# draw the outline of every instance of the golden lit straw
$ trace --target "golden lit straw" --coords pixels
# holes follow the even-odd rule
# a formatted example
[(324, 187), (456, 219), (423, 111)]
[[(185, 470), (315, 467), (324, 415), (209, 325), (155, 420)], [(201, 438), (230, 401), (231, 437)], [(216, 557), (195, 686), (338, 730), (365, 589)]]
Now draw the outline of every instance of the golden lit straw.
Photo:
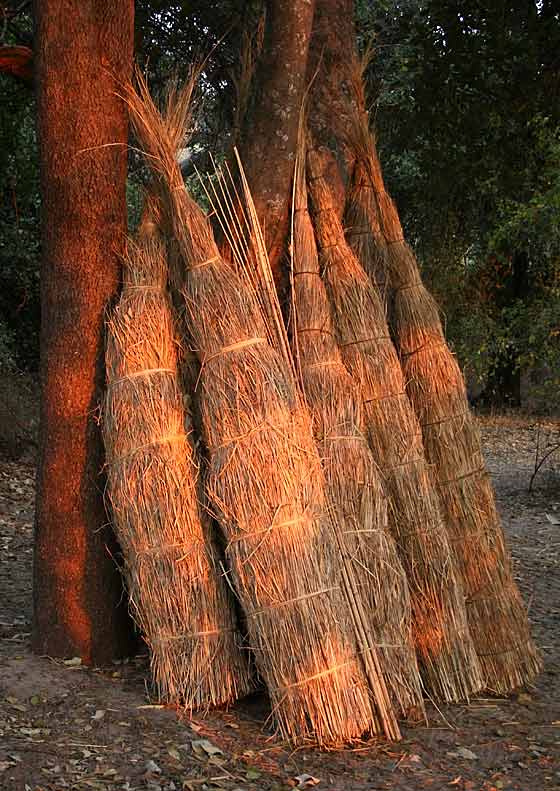
[(405, 241), (396, 207), (385, 189), (374, 138), (370, 135), (367, 114), (363, 109), (363, 83), (360, 70), (355, 68), (356, 110), (351, 139), (356, 165), (346, 213), (349, 242), (372, 279), (385, 281), (391, 327), (400, 357), (408, 394), (421, 425), (426, 455), (431, 467), (459, 576), (465, 592), (469, 625), (488, 688), (501, 695), (533, 680), (540, 667), (540, 658), (531, 637), (527, 613), (513, 576), (511, 561), (482, 452), (478, 428), (469, 410), (464, 380), (456, 360), (446, 343), (437, 305), (423, 284), (415, 256)]
[(132, 612), (150, 649), (152, 674), (160, 700), (183, 704), (191, 710), (232, 703), (251, 689), (247, 651), (240, 647), (241, 639), (236, 629), (230, 592), (222, 576), (208, 518), (198, 500), (198, 468), (192, 443), (185, 427), (185, 413), (178, 372), (178, 353), (171, 306), (166, 287), (167, 267), (163, 244), (146, 218), (142, 235), (136, 244), (130, 239), (124, 272), (125, 281), (120, 301), (109, 319), (106, 356), (107, 392), (103, 417), (103, 430), (108, 466), (108, 492), (114, 527), (124, 554), (124, 568)]
[(308, 182), (321, 265), (334, 312), (337, 336), (345, 363), (363, 400), (365, 426), (370, 445), (381, 472), (389, 504), (389, 525), (397, 544), (408, 581), (412, 603), (414, 638), (424, 682), (430, 694), (444, 701), (463, 700), (482, 687), (483, 681), (467, 626), (462, 591), (451, 560), (451, 552), (423, 451), (420, 428), (405, 392), (405, 385), (399, 361), (390, 337), (381, 300), (345, 240), (344, 232), (323, 174), (328, 165), (328, 156), (324, 151), (310, 150), (308, 154)]
[(406, 578), (387, 524), (387, 504), (376, 465), (362, 428), (363, 420), (360, 397), (343, 361), (336, 339), (327, 292), (321, 278), (317, 249), (307, 205), (307, 192), (305, 180), (305, 144), (301, 132), (296, 165), (292, 227), (292, 340), (307, 404), (312, 414), (314, 430), (325, 472), (326, 492), (343, 557), (348, 558), (364, 604), (357, 613), (376, 644), (385, 681), (397, 710), (407, 717), (413, 709), (418, 717), (424, 710), (411, 630), (411, 606)]
[(181, 287), (192, 345), (202, 363), (197, 392), (201, 412), (203, 437), (209, 454), (207, 493), (226, 540), (225, 554), (232, 582), (246, 616), (249, 639), (259, 672), (267, 685), (278, 730), (293, 742), (308, 738), (323, 744), (337, 744), (383, 729), (372, 707), (368, 684), (356, 653), (353, 627), (341, 586), (340, 557), (322, 517), (325, 508), (321, 466), (314, 444), (307, 414), (301, 407), (293, 376), (281, 354), (269, 343), (269, 330), (253, 291), (242, 277), (221, 259), (207, 219), (185, 190), (175, 159), (174, 137), (155, 106), (144, 83), (140, 79), (138, 92), (131, 88), (126, 92), (132, 123), (159, 187), (163, 208), (186, 270)]

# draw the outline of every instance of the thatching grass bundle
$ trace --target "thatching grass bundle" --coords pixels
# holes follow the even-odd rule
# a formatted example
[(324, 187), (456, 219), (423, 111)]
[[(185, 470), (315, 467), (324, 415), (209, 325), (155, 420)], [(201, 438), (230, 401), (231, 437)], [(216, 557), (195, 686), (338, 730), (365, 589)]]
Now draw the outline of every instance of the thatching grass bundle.
[(365, 425), (372, 450), (382, 473), (389, 500), (389, 523), (398, 546), (407, 576), (412, 601), (414, 638), (425, 683), (434, 695), (446, 701), (464, 699), (484, 685), (467, 625), (462, 591), (451, 558), (451, 553), (423, 450), (419, 425), (405, 392), (405, 385), (399, 361), (390, 337), (382, 304), (376, 291), (345, 241), (342, 225), (332, 205), (332, 199), (323, 176), (325, 153), (311, 150), (308, 155), (308, 177), (316, 233), (324, 275), (334, 311), (337, 333), (344, 361), (355, 381), (364, 402)]
[(358, 159), (347, 212), (350, 240), (362, 263), (374, 277), (384, 262), (388, 289), (391, 295), (389, 315), (405, 378), (407, 391), (421, 425), (426, 456), (431, 466), (458, 572), (465, 592), (469, 625), (488, 689), (502, 694), (533, 680), (540, 667), (539, 657), (531, 637), (527, 614), (512, 573), (511, 562), (482, 453), (478, 429), (470, 413), (463, 376), (455, 358), (446, 343), (437, 305), (422, 283), (416, 258), (404, 240), (397, 209), (385, 189), (374, 140), (368, 133), (367, 120), (357, 119), (355, 138)]
[(109, 321), (106, 353), (107, 391), (104, 411), (103, 430), (108, 466), (108, 492), (114, 525), (124, 556), (124, 567), (132, 611), (150, 648), (152, 675), (161, 700), (182, 703), (192, 710), (230, 703), (250, 690), (248, 655), (237, 633), (230, 592), (220, 570), (209, 530), (209, 521), (197, 499), (198, 466), (185, 425), (185, 409), (179, 383), (176, 342), (171, 305), (166, 289), (167, 267), (162, 242), (148, 234), (136, 244), (130, 240), (122, 296)]
[(298, 153), (294, 196), (292, 254), (292, 342), (325, 473), (326, 492), (334, 526), (340, 535), (343, 553), (350, 559), (362, 596), (367, 627), (378, 645), (382, 670), (396, 706), (406, 717), (414, 708), (421, 713), (423, 707), (416, 658), (412, 640), (410, 598), (406, 578), (387, 524), (387, 504), (376, 465), (362, 428), (361, 400), (356, 395), (354, 384), (343, 362), (335, 336), (328, 296), (321, 277), (317, 249), (308, 209), (305, 179), (305, 151)]
[[(270, 342), (270, 333), (253, 290), (220, 256), (207, 220), (185, 190), (174, 157), (177, 140), (168, 123), (164, 122), (142, 82), (139, 95), (132, 89), (126, 92), (133, 124), (160, 188), (168, 220), (187, 270), (182, 289), (192, 344), (202, 364), (198, 389), (204, 438), (209, 456), (207, 492), (226, 539), (226, 556), (233, 584), (246, 615), (249, 638), (260, 674), (267, 684), (278, 730), (293, 741), (309, 737), (321, 743), (339, 743), (382, 728), (393, 737), (392, 721), (377, 722), (366, 678), (356, 652), (356, 640), (349, 609), (341, 588), (342, 573), (339, 556), (322, 513), (325, 506), (320, 462), (313, 441), (307, 413), (302, 409), (290, 368)], [(178, 128), (185, 127), (177, 112)]]
[(385, 305), (387, 315), (390, 315), (392, 295), (390, 291), (387, 276), (387, 248), (380, 226), (374, 188), (363, 162), (360, 158), (355, 161), (352, 175), (348, 188), (344, 219), (347, 242), (377, 290)]

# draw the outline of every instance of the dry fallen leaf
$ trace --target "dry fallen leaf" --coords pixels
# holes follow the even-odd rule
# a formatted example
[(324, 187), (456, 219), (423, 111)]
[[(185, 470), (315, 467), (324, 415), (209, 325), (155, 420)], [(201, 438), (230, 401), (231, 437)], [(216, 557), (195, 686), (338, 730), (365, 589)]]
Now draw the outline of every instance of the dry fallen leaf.
[(451, 751), (446, 753), (448, 757), (457, 758), (462, 758), (466, 760), (478, 760), (478, 756), (473, 752), (467, 748), (463, 747), (458, 747), (455, 751)]
[(146, 762), (145, 766), (145, 770), (146, 774), (154, 774), (159, 775), (162, 771), (160, 767), (151, 759)]
[(195, 740), (191, 742), (193, 750), (197, 755), (205, 754), (209, 756), (223, 755), (223, 752), (220, 748), (213, 744), (209, 740), (203, 739)]
[(315, 786), (321, 782), (320, 779), (306, 773), (304, 773), (292, 778), (299, 784), (295, 787), (298, 789), (303, 789)]

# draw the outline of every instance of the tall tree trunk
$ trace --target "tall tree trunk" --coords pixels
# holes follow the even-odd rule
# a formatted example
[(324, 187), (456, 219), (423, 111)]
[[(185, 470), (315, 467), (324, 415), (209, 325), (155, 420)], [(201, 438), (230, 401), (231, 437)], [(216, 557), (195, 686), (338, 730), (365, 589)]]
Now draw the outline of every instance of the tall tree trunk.
[(53, 656), (79, 656), (87, 663), (102, 664), (127, 650), (131, 633), (119, 573), (109, 552), (113, 542), (103, 505), (103, 453), (97, 419), (104, 378), (103, 357), (104, 313), (117, 292), (126, 225), (127, 112), (115, 92), (115, 78), (122, 81), (130, 77), (133, 50), (133, 0), (111, 3), (100, 0), (35, 0), (38, 133), (40, 141), (42, 203), (41, 334), (41, 422), (37, 485), (34, 573), (34, 605), (33, 650)]
[(266, 8), (266, 28), (263, 54), (257, 69), (255, 82), (256, 90), (245, 128), (245, 137), (242, 147), (242, 158), (257, 210), (264, 231), (272, 268), (277, 284), (282, 283), (281, 263), (289, 227), (289, 212), (299, 116), (305, 90), (308, 53), (315, 4), (315, 0), (268, 0)]
[(311, 42), (308, 71), (308, 80), (314, 79), (311, 91), (308, 124), (314, 145), (328, 149), (332, 154), (326, 175), (338, 213), (342, 216), (351, 165), (348, 159), (347, 135), (351, 125), (350, 102), (354, 99), (351, 85), (356, 36), (354, 20), (354, 0), (317, 0)]

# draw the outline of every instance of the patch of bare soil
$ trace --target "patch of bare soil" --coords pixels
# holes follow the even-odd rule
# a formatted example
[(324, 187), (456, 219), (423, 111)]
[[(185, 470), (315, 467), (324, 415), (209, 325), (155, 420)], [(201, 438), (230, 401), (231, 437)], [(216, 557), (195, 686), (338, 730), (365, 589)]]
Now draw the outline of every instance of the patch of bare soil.
[[(156, 791), (223, 789), (279, 789), (313, 787), (342, 791), (444, 789), (535, 791), (560, 788), (560, 459), (554, 455), (541, 469), (530, 496), (526, 489), (534, 466), (536, 426), (521, 420), (485, 419), (482, 424), (487, 458), (515, 562), (516, 575), (529, 607), (535, 636), (544, 656), (545, 668), (535, 687), (505, 699), (476, 699), (466, 706), (431, 708), (428, 727), (405, 728), (403, 741), (397, 745), (371, 742), (338, 752), (322, 753), (313, 749), (293, 750), (271, 737), (267, 722), (268, 710), (265, 698), (257, 697), (230, 710), (191, 720), (172, 709), (151, 705), (146, 688), (147, 670), (145, 656), (101, 671), (32, 655), (29, 649), (31, 602), (32, 529), (34, 485), (32, 465), (0, 461), (0, 789), (30, 791), (58, 791), (64, 789), (145, 789)], [(541, 430), (541, 446), (559, 428), (550, 424)]]

